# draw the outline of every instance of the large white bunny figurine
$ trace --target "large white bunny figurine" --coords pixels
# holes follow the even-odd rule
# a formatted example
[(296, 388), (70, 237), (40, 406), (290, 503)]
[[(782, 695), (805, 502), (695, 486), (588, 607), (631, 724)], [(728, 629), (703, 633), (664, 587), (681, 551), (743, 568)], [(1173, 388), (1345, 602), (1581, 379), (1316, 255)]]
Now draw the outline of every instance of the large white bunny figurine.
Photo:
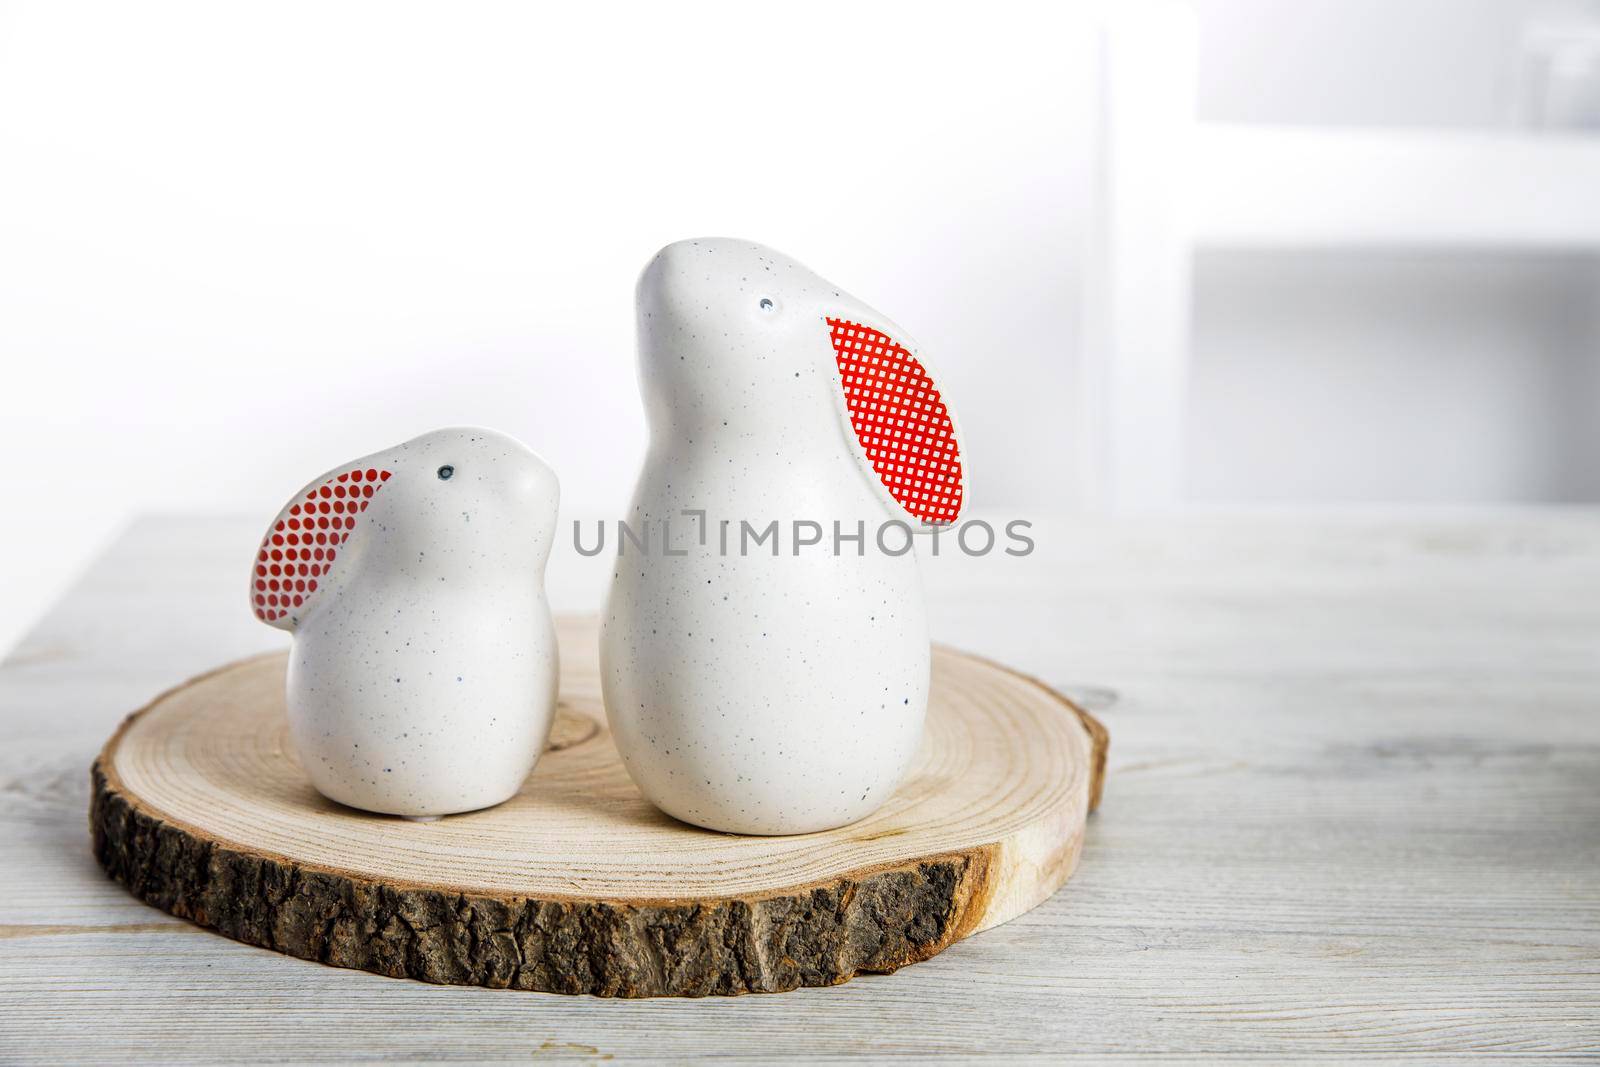
[[(929, 691), (930, 644), (921, 585), (907, 527), (955, 522), (962, 508), (962, 469), (953, 418), (908, 335), (892, 322), (791, 259), (750, 241), (706, 239), (670, 244), (647, 265), (637, 286), (640, 375), (651, 442), (635, 492), (628, 526), (649, 536), (645, 550), (623, 543), (602, 622), (602, 680), (608, 717), (625, 766), (649, 800), (681, 820), (728, 832), (782, 835), (828, 829), (860, 819), (888, 800), (918, 748)], [(760, 534), (775, 520), (783, 543), (750, 542), (744, 523)]]
[(335, 468), (302, 488), (275, 518), (259, 548), (251, 573), (250, 602), (259, 619), (294, 634), (285, 690), (290, 732), (305, 771), (321, 794), (352, 807), (422, 819), (492, 806), (514, 796), (543, 749), (553, 719), (558, 681), (557, 645), (543, 586), (544, 569), (554, 536), (559, 490), (554, 472), (528, 447), (502, 433), (478, 428), (446, 428)]

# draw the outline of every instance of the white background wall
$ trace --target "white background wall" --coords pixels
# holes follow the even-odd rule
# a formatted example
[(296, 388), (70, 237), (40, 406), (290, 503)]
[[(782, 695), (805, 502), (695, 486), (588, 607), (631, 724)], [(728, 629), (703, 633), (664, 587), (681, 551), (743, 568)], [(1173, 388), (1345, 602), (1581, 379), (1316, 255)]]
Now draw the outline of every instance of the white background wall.
[(1600, 268), (1587, 256), (1456, 254), (1397, 250), (1384, 252), (1210, 253), (1199, 256), (1195, 273), (1194, 347), (1188, 431), (1189, 492), (1196, 501), (1286, 504), (1372, 502), (1427, 504), (1600, 501)]
[(1533, 26), (1592, 25), (1600, 15), (1600, 0), (1292, 0), (1196, 0), (1201, 57), (1197, 90), (1201, 118), (1230, 122), (1469, 128), (1504, 125), (1514, 116), (1523, 33)]
[[(1206, 253), (1195, 263), (1193, 357), (1187, 438), (1190, 500), (1210, 506), (1233, 504), (1592, 502), (1600, 500), (1600, 265), (1595, 257), (1394, 249), (1370, 252)], [(1382, 127), (1508, 128), (1516, 115), (1524, 34), (1536, 26), (1600, 26), (1600, 1), (1576, 0), (1199, 0), (1198, 117), (1205, 121)]]
[(644, 437), (634, 378), (631, 296), (635, 274), (660, 244), (705, 233), (752, 237), (787, 251), (916, 331), (961, 409), (979, 505), (1058, 510), (1074, 499), (1072, 425), (1057, 409), (1074, 388), (1073, 353), (1094, 102), (1093, 39), (1086, 24), (1020, 5), (989, 5), (981, 19), (920, 4), (684, 5), (0, 3), (0, 441), (10, 477), (0, 567), (0, 649), (131, 512), (149, 510), (242, 511), (266, 517), (317, 470), (441, 424), (488, 423), (525, 438), (560, 471), (568, 515), (615, 514), (626, 500)]
[[(460, 421), (496, 425), (526, 438), (559, 468), (569, 516), (614, 512), (625, 498), (644, 437), (633, 376), (630, 289), (638, 268), (662, 242), (706, 232), (755, 237), (791, 253), (915, 329), (960, 407), (978, 506), (1027, 512), (1070, 509), (1083, 499), (1078, 340), (1093, 207), (1098, 72), (1091, 9), (1015, 3), (948, 7), (898, 3), (585, 5), (328, 3), (132, 5), (0, 0), (0, 439), (10, 477), (0, 555), (0, 649), (98, 546), (137, 510), (229, 511), (267, 516), (315, 470), (433, 426)], [(1597, 500), (1597, 269), (1591, 260), (1392, 252), (1371, 255), (1204, 255), (1196, 266), (1189, 492), (1196, 502)], [(1590, 0), (1198, 0), (1200, 118), (1227, 121), (1482, 126), (1506, 123), (1520, 29), (1531, 18), (1596, 16)]]

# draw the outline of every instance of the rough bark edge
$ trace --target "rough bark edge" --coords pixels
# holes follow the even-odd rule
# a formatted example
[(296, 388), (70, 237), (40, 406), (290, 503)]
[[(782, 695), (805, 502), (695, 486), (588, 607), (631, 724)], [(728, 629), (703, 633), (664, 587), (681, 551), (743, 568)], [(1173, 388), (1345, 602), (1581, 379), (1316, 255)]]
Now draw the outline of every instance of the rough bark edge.
[[(93, 765), (89, 818), (94, 855), (108, 875), (146, 903), (238, 941), (325, 964), (435, 983), (622, 997), (734, 995), (841, 984), (862, 973), (887, 973), (931, 957), (979, 928), (988, 907), (998, 846), (991, 845), (849, 872), (833, 879), (770, 894), (688, 901), (544, 899), (375, 880), (239, 847), (146, 811), (122, 790), (112, 765), (116, 745), (140, 714), (190, 685), (264, 657), (253, 657), (214, 669), (172, 688), (125, 718)], [(1089, 811), (1096, 810), (1103, 784), (1109, 733), (1094, 717), (1041, 681), (991, 663), (1037, 686), (1077, 715), (1092, 742)]]
[(148, 813), (115, 788), (98, 759), (94, 767), (90, 820), (95, 857), (109, 875), (146, 903), (242, 942), (331, 965), (430, 982), (622, 997), (728, 995), (840, 984), (859, 973), (885, 973), (930, 957), (976, 928), (987, 901), (993, 846), (878, 868), (793, 891), (758, 898), (646, 902), (548, 900), (400, 886), (281, 861), (188, 831)]

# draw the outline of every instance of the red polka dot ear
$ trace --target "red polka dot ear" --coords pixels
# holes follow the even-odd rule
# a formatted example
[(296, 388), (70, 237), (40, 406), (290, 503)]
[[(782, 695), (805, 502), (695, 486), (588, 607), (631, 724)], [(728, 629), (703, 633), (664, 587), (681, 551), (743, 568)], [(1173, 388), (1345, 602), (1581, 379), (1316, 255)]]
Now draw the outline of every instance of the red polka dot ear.
[(937, 387), (919, 360), (889, 336), (864, 325), (843, 319), (827, 318), (850, 423), (867, 460), (892, 498), (916, 521), (940, 526), (958, 520), (963, 506), (963, 477), (959, 446), (952, 416)]
[(367, 508), (374, 493), (391, 477), (390, 470), (360, 469), (328, 476), (300, 492), (277, 517), (259, 546), (251, 577), (251, 607), (258, 619), (291, 632), (319, 588), (355, 525), (355, 516)]

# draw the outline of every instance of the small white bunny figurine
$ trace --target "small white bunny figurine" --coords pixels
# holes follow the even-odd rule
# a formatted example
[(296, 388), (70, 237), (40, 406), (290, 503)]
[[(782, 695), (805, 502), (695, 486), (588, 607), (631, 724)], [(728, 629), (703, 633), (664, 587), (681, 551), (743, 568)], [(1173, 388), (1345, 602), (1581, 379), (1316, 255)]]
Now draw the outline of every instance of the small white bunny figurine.
[(259, 619), (295, 635), (287, 675), (287, 717), (301, 764), (321, 794), (355, 808), (422, 819), (492, 806), (514, 795), (542, 752), (554, 715), (558, 676), (557, 644), (543, 587), (544, 569), (554, 536), (559, 490), (554, 472), (526, 446), (505, 434), (478, 428), (446, 428), (335, 468), (300, 489), (273, 521), (252, 565), (250, 603)]
[[(678, 819), (723, 831), (756, 834), (796, 834), (846, 825), (871, 813), (890, 796), (919, 747), (929, 688), (930, 644), (922, 592), (908, 527), (956, 522), (963, 502), (963, 475), (953, 418), (906, 334), (886, 318), (782, 254), (748, 241), (705, 239), (668, 245), (648, 264), (637, 286), (640, 374), (651, 439), (628, 524), (650, 538), (645, 551), (622, 547), (602, 623), (602, 680), (609, 721), (626, 768), (651, 802)], [(750, 547), (744, 524), (761, 533), (775, 520), (781, 542)]]

